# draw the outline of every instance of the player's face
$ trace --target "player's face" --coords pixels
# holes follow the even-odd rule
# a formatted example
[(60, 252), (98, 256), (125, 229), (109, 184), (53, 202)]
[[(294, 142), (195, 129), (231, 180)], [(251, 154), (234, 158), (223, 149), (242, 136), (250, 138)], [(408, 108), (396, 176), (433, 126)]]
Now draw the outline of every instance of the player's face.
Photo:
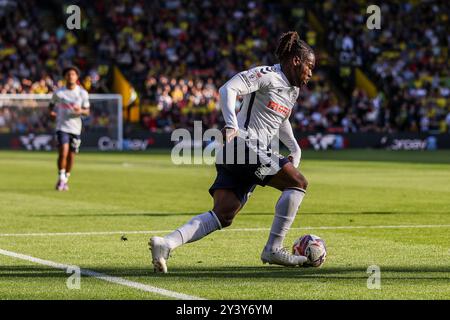
[(293, 81), (295, 86), (300, 87), (306, 85), (312, 76), (312, 71), (315, 65), (315, 58), (314, 54), (308, 54), (303, 61), (298, 57), (294, 57), (292, 63), (294, 71), (293, 77), (294, 81)]
[(77, 73), (73, 70), (69, 70), (65, 75), (65, 79), (68, 85), (73, 85), (77, 83), (78, 77)]

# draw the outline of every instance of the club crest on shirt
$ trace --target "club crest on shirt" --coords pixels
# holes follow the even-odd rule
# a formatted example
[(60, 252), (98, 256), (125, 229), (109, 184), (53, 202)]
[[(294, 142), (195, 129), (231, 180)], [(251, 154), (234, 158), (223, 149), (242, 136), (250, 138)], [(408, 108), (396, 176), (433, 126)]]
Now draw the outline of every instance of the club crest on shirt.
[(249, 81), (253, 82), (258, 80), (262, 75), (259, 71), (252, 71), (254, 72), (250, 72), (248, 76)]
[(296, 88), (291, 88), (289, 92), (290, 99), (292, 103), (295, 103), (297, 99), (298, 95), (296, 90), (294, 89)]
[(262, 75), (259, 71), (255, 70), (256, 71), (248, 71), (244, 73), (239, 74), (239, 75), (246, 85), (250, 88), (252, 87), (252, 82), (254, 82), (258, 80)]

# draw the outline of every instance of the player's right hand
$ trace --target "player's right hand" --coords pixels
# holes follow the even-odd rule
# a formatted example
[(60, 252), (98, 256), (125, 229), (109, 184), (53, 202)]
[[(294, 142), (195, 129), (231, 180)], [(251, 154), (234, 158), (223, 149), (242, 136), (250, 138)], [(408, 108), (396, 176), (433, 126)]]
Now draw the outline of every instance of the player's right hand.
[(73, 111), (71, 112), (75, 115), (80, 115), (81, 113), (81, 106), (77, 105), (74, 105), (71, 110)]
[(58, 114), (54, 111), (50, 111), (50, 117), (52, 120), (56, 119), (57, 115)]
[(228, 143), (232, 140), (238, 135), (238, 130), (234, 128), (226, 127), (224, 127), (221, 131), (223, 136), (226, 143)]

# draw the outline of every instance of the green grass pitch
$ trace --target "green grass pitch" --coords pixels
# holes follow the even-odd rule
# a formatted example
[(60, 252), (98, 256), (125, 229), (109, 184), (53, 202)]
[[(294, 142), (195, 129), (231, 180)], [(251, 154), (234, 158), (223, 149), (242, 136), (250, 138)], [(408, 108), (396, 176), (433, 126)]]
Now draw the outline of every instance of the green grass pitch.
[[(288, 268), (261, 265), (259, 257), (271, 224), (278, 191), (259, 187), (229, 229), (217, 232), (196, 243), (188, 244), (176, 250), (169, 262), (169, 273), (165, 275), (153, 274), (147, 244), (150, 234), (164, 234), (164, 230), (172, 230), (195, 215), (211, 209), (212, 201), (207, 191), (215, 176), (214, 166), (174, 166), (168, 154), (82, 153), (77, 157), (69, 192), (59, 193), (53, 190), (56, 179), (56, 153), (0, 152), (0, 249), (58, 263), (78, 266), (145, 285), (206, 299), (450, 299), (450, 152), (400, 152), (355, 150), (335, 152), (304, 152), (300, 168), (311, 184), (285, 244), (290, 246), (297, 236), (307, 233), (319, 235), (325, 240), (328, 248), (328, 259), (322, 268)], [(81, 289), (69, 290), (66, 285), (68, 274), (64, 271), (37, 263), (0, 254), (0, 299), (166, 299), (170, 297), (86, 276), (81, 277)], [(381, 289), (369, 289), (367, 267), (377, 265), (381, 272)], [(129, 240), (121, 241), (122, 231)]]

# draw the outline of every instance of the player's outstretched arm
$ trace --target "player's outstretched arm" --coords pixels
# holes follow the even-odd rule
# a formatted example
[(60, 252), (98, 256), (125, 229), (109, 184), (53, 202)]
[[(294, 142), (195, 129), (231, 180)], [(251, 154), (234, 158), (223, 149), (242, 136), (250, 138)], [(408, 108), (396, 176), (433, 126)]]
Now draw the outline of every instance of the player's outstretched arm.
[(220, 105), (223, 115), (225, 123), (226, 137), (227, 141), (231, 140), (237, 133), (239, 129), (235, 110), (236, 104), (236, 99), (238, 95), (245, 95), (259, 90), (264, 87), (268, 86), (270, 82), (269, 76), (264, 76), (263, 74), (259, 73), (257, 68), (255, 68), (250, 70), (241, 72), (237, 74), (223, 85), (219, 90), (220, 98)]
[(238, 130), (238, 125), (237, 118), (235, 110), (237, 96), (243, 92), (243, 84), (241, 80), (235, 76), (227, 82), (219, 89), (220, 99), (220, 108), (221, 108), (225, 123), (225, 128), (231, 129)]
[(53, 94), (49, 104), (48, 107), (48, 109), (50, 117), (52, 120), (56, 119), (57, 115), (57, 113), (55, 111), (55, 106), (56, 100), (57, 98), (55, 94)]
[(49, 108), (48, 106), (50, 118), (53, 120), (56, 119), (57, 115), (57, 114), (54, 110), (54, 104), (49, 104)]
[(279, 129), (279, 137), (281, 142), (287, 147), (290, 152), (289, 156), (292, 163), (294, 167), (298, 167), (300, 163), (301, 157), (301, 149), (297, 142), (293, 133), (292, 127), (290, 123), (289, 118), (286, 118), (282, 123)]

